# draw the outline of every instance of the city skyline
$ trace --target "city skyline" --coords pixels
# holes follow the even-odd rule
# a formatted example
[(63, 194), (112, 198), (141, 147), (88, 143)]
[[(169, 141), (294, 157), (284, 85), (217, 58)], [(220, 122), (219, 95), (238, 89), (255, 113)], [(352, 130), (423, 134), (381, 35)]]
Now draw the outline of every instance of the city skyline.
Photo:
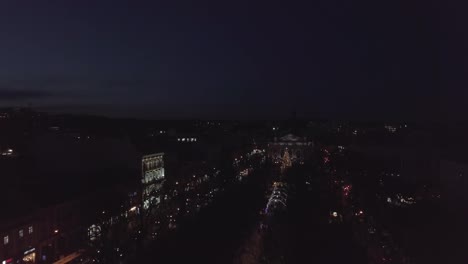
[(441, 6), (435, 1), (318, 0), (314, 1), (154, 1), (102, 0), (60, 1), (0, 1), (0, 155), (0, 264), (75, 264), (192, 263), (217, 264), (300, 263), (413, 264), (467, 263), (468, 169), (467, 66), (468, 15), (468, 1)]

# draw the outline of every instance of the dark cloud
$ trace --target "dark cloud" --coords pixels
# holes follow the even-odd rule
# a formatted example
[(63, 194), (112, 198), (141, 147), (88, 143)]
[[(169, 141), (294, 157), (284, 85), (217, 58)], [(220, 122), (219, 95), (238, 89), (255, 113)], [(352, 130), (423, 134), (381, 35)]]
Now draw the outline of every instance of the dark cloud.
[(53, 94), (48, 91), (40, 90), (20, 90), (6, 89), (0, 88), (0, 101), (9, 101), (13, 100), (16, 101), (32, 99), (37, 99), (49, 97), (53, 96)]

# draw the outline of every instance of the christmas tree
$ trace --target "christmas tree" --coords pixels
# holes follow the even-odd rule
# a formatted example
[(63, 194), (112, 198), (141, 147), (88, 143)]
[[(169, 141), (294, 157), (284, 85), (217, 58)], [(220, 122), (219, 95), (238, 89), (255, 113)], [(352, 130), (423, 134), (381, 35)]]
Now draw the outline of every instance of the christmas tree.
[(292, 162), (288, 151), (286, 147), (285, 151), (284, 155), (283, 155), (281, 168), (283, 172), (286, 168), (288, 168), (292, 166)]

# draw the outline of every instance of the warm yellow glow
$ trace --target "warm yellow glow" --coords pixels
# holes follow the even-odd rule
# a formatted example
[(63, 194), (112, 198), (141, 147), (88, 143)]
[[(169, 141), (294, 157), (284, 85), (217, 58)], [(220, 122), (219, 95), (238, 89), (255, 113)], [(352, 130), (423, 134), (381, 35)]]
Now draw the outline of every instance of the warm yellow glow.
[(34, 263), (35, 261), (35, 252), (34, 252), (32, 253), (31, 253), (27, 255), (24, 256), (22, 260), (24, 261), (22, 262), (29, 263)]

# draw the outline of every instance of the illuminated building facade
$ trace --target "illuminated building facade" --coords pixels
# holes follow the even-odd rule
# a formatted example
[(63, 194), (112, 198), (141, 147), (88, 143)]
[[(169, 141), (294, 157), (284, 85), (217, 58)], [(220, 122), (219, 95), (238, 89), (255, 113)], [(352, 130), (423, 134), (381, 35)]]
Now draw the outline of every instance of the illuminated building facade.
[(150, 208), (152, 206), (159, 204), (161, 198), (160, 191), (163, 185), (164, 181), (165, 174), (164, 167), (164, 153), (155, 153), (157, 154), (146, 155), (142, 157), (142, 194), (143, 208), (146, 209)]
[(30, 220), (35, 222), (34, 223), (30, 222), (27, 224), (18, 225), (8, 229), (0, 231), (1, 240), (0, 243), (0, 264), (15, 263), (36, 263), (37, 259), (35, 246), (38, 245), (39, 239), (36, 230), (37, 225), (35, 220)]
[(268, 156), (271, 161), (282, 166), (289, 167), (294, 164), (302, 164), (310, 155), (313, 146), (313, 142), (308, 140), (306, 137), (299, 137), (292, 134), (288, 134), (280, 138), (275, 137), (273, 142), (268, 143)]

